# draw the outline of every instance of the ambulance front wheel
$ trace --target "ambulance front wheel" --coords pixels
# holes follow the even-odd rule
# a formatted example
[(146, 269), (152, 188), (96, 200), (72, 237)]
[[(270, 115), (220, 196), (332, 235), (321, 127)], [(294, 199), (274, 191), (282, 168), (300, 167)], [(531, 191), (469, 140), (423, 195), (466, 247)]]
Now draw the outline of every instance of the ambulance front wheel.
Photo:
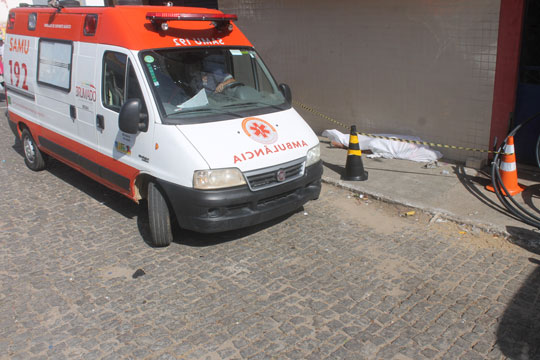
[(27, 167), (34, 171), (40, 171), (46, 168), (46, 155), (41, 152), (38, 147), (28, 130), (24, 129), (22, 132), (21, 137), (25, 159), (25, 163)]
[(154, 182), (150, 182), (148, 185), (148, 213), (152, 245), (158, 247), (164, 247), (169, 245), (173, 240), (171, 219), (168, 205), (162, 189)]

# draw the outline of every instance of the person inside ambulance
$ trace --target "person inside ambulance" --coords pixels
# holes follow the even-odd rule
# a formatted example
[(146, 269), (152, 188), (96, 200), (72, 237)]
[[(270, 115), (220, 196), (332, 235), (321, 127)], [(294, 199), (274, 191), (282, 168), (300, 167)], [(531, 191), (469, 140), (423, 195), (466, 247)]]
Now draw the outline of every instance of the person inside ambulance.
[(229, 85), (236, 81), (231, 74), (226, 71), (225, 59), (223, 55), (209, 55), (203, 60), (202, 73), (203, 84), (205, 88), (216, 93), (220, 93)]
[(202, 57), (190, 57), (186, 59), (186, 65), (187, 71), (192, 77), (190, 85), (195, 94), (199, 93), (203, 88), (209, 92), (214, 93), (221, 93), (228, 85), (233, 83), (236, 81), (231, 74), (226, 72), (225, 67), (224, 56), (217, 54), (212, 54)]
[(154, 93), (166, 121), (183, 122), (210, 121), (207, 119), (229, 118), (233, 116), (245, 116), (262, 111), (281, 111), (290, 107), (275, 81), (255, 52), (251, 50), (221, 48), (197, 49), (161, 49), (142, 52), (141, 56), (149, 83), (153, 86)]
[(177, 80), (178, 76), (173, 74), (175, 67), (174, 65), (163, 61), (160, 63), (155, 63), (151, 66), (156, 79), (154, 83), (159, 96), (167, 114), (174, 113), (177, 109), (178, 105), (188, 100), (191, 96), (191, 95), (181, 81)]
[(184, 109), (207, 105), (209, 103), (206, 93), (222, 92), (227, 83), (235, 82), (232, 76), (225, 74), (222, 66), (219, 65), (219, 57), (209, 58), (200, 53), (189, 52), (177, 58), (173, 57), (160, 57), (150, 65), (151, 71), (155, 77), (154, 84), (161, 103), (167, 115), (174, 114)]

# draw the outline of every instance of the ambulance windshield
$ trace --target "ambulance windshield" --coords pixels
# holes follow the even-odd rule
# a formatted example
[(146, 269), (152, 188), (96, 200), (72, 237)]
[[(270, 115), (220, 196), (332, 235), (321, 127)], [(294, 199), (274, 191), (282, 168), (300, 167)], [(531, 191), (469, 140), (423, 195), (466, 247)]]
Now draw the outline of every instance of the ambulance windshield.
[(162, 113), (164, 122), (174, 124), (203, 122), (250, 116), (288, 109), (290, 105), (279, 90), (274, 80), (255, 51), (250, 49), (214, 48), (196, 49), (169, 49), (142, 51), (141, 57), (149, 82), (153, 88), (154, 95)]

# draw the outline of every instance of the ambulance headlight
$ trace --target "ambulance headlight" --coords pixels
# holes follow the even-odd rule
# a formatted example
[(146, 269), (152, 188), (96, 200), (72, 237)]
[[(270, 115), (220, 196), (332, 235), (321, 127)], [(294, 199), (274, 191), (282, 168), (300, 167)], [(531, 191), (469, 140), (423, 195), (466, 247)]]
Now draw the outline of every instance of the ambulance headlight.
[(193, 183), (193, 187), (196, 189), (200, 189), (205, 190), (223, 188), (232, 187), (246, 184), (244, 177), (240, 170), (236, 168), (228, 168), (226, 169), (204, 170), (199, 170), (194, 172)]
[(320, 144), (317, 144), (317, 145), (309, 150), (307, 154), (306, 164), (306, 168), (307, 167), (316, 163), (320, 160)]

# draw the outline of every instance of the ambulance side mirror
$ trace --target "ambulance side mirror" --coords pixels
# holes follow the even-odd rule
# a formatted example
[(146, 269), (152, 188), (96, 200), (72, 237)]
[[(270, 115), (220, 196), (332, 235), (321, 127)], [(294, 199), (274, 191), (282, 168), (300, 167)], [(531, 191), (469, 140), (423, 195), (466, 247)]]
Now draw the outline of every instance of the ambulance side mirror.
[(282, 83), (282, 84), (279, 85), (279, 89), (282, 94), (285, 98), (288, 103), (291, 104), (292, 104), (292, 94), (290, 88), (287, 84)]
[(119, 129), (124, 132), (131, 134), (135, 134), (139, 131), (147, 132), (148, 126), (148, 115), (142, 112), (142, 103), (140, 99), (133, 98), (135, 99), (128, 99), (123, 105), (120, 110), (119, 119)]

